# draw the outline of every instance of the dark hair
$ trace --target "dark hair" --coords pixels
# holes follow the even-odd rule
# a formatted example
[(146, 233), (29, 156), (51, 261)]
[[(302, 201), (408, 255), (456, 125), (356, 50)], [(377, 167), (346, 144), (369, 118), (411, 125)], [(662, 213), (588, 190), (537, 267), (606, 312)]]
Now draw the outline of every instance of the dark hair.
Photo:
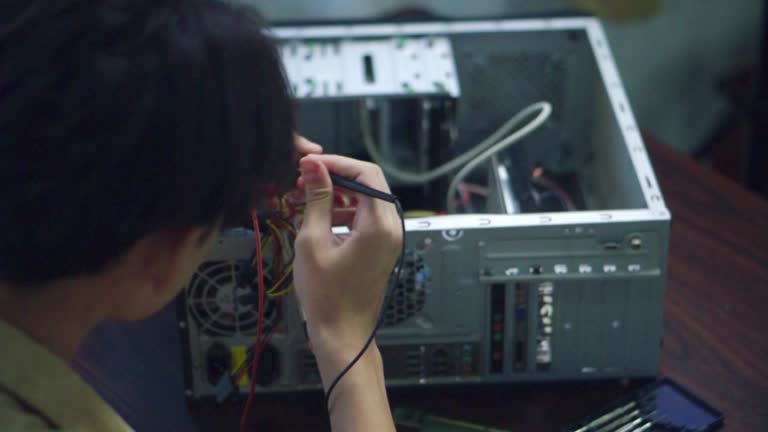
[(53, 1), (4, 1), (0, 7), (0, 248), (0, 279), (17, 284), (29, 284), (101, 271), (139, 239), (166, 226), (214, 226), (220, 219), (243, 215), (259, 198), (259, 184), (286, 184), (296, 174), (293, 158), (293, 111), (277, 49), (265, 35), (257, 17), (249, 11), (218, 0), (65, 0)]

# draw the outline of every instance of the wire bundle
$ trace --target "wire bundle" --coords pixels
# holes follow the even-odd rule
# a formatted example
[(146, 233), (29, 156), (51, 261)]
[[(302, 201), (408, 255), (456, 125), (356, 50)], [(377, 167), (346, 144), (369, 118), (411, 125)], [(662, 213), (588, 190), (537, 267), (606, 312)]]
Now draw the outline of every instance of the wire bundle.
[[(256, 244), (255, 257), (257, 268), (258, 300), (257, 327), (257, 334), (256, 338), (255, 351), (252, 357), (250, 386), (248, 399), (244, 410), (241, 417), (240, 428), (241, 432), (245, 432), (245, 426), (247, 418), (253, 399), (255, 388), (256, 373), (261, 352), (267, 341), (262, 344), (262, 330), (264, 322), (264, 300), (265, 291), (264, 287), (262, 245), (260, 229), (257, 212), (253, 210), (252, 215)], [(275, 324), (273, 331), (278, 327)]]
[[(245, 431), (247, 417), (252, 405), (254, 396), (260, 357), (263, 350), (269, 343), (279, 327), (282, 317), (283, 297), (294, 289), (292, 276), (295, 253), (293, 246), (298, 233), (296, 227), (300, 226), (303, 220), (303, 203), (291, 192), (279, 198), (274, 198), (271, 204), (272, 210), (268, 212), (266, 218), (254, 209), (251, 215), (256, 245), (250, 264), (256, 271), (257, 305), (257, 331), (255, 343), (247, 351), (245, 360), (238, 366), (230, 376), (232, 382), (238, 383), (248, 371), (250, 376), (249, 395), (241, 417), (240, 428), (241, 432)], [(265, 303), (267, 298), (278, 300), (278, 319), (267, 335), (263, 337)], [(334, 207), (339, 208), (350, 208), (356, 205), (355, 197), (340, 191), (334, 191)], [(267, 290), (264, 283), (264, 254), (265, 250), (271, 250), (272, 256), (271, 268), (273, 285)], [(264, 222), (265, 228), (263, 236), (260, 219)], [(363, 350), (369, 345), (370, 340)]]
[[(258, 211), (253, 210), (251, 215), (254, 231), (256, 246), (250, 265), (256, 269), (257, 301), (257, 331), (255, 344), (249, 349), (244, 362), (237, 367), (231, 377), (234, 382), (239, 382), (247, 370), (250, 369), (249, 395), (241, 417), (240, 430), (245, 431), (246, 422), (253, 400), (260, 357), (263, 350), (269, 343), (279, 327), (282, 317), (283, 296), (293, 289), (292, 275), (294, 254), (293, 243), (297, 234), (296, 230), (289, 221), (297, 217), (299, 213), (287, 195), (278, 200), (279, 204), (272, 218), (266, 219), (265, 223), (268, 233), (266, 237), (262, 237)], [(264, 323), (265, 297), (277, 298), (278, 304), (278, 318), (266, 337), (262, 337)], [(272, 248), (272, 286), (267, 290), (264, 283), (264, 262), (263, 251)]]

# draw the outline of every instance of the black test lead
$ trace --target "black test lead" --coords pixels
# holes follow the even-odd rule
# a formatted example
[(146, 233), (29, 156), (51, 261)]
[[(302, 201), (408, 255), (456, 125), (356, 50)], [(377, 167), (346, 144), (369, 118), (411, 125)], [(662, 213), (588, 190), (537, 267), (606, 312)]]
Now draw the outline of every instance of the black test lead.
[(347, 189), (351, 191), (357, 192), (367, 196), (395, 204), (394, 203), (398, 200), (396, 196), (372, 188), (350, 179), (338, 175), (333, 173), (329, 173), (333, 185)]
[[(401, 205), (397, 197), (379, 190), (369, 187), (358, 182), (332, 173), (329, 173), (333, 185), (377, 199), (392, 203), (396, 208), (401, 223), (402, 239), (401, 252), (395, 268), (395, 277), (390, 279), (390, 283), (384, 298), (384, 302), (391, 301), (392, 297), (391, 293), (395, 287), (399, 282), (405, 254), (405, 226), (403, 210)], [(337, 376), (329, 386), (325, 396), (328, 402), (332, 393), (338, 383), (344, 376), (359, 360), (371, 344), (383, 322), (383, 315), (381, 312), (375, 326), (369, 337), (359, 352)]]

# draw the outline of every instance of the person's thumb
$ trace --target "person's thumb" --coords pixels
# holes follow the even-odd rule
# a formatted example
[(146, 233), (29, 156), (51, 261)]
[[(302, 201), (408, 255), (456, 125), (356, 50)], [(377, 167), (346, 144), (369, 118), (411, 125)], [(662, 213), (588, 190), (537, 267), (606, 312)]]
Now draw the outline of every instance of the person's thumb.
[(316, 235), (327, 233), (330, 237), (332, 218), (333, 196), (333, 188), (330, 177), (326, 167), (320, 162), (310, 157), (306, 157), (300, 160), (300, 168), (302, 176), (304, 182), (306, 203), (304, 220), (302, 224), (302, 230), (306, 230)]

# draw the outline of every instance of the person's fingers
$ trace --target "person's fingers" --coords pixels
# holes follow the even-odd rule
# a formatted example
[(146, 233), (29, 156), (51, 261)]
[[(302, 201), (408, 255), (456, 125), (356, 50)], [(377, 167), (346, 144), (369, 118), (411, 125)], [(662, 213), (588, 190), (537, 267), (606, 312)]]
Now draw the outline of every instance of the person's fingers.
[[(399, 218), (394, 206), (390, 203), (357, 193), (357, 215), (349, 226), (352, 235), (361, 237), (362, 243), (383, 241), (382, 246), (387, 245), (395, 237), (399, 237)], [(330, 171), (361, 183), (373, 188), (389, 193), (390, 191), (382, 171), (377, 165), (341, 156), (331, 155), (309, 155), (302, 159), (301, 163), (310, 162), (318, 162)], [(358, 242), (352, 242), (348, 247), (355, 247)], [(305, 178), (299, 181), (306, 183), (307, 179)]]
[(301, 180), (300, 187), (298, 187), (298, 180), (297, 183), (297, 188), (296, 190), (292, 192), (292, 198), (294, 202), (298, 202), (302, 203), (304, 202), (305, 192), (305, 186), (303, 180)]
[(339, 175), (387, 193), (391, 193), (382, 171), (380, 167), (372, 163), (361, 161), (343, 156), (331, 155), (314, 154), (304, 157), (321, 163), (326, 166), (329, 171)]
[(294, 150), (298, 157), (302, 157), (303, 155), (314, 154), (319, 154), (323, 152), (323, 148), (318, 144), (311, 141), (300, 135), (296, 134), (294, 136)]
[(346, 234), (335, 234), (333, 240), (333, 241), (336, 246), (340, 246), (344, 244), (349, 238), (349, 234), (344, 233)]
[[(358, 201), (358, 193), (353, 191), (348, 191), (342, 188), (338, 189), (334, 185), (334, 199), (337, 200), (339, 196), (337, 193), (339, 190), (344, 192), (340, 195), (344, 197), (343, 199), (348, 200), (348, 205), (345, 207), (357, 207)], [(304, 192), (304, 181), (300, 175), (296, 181), (296, 188), (293, 194), (294, 198), (301, 200), (303, 200)]]
[[(384, 192), (391, 193), (382, 170), (377, 165), (342, 156), (332, 155), (308, 155), (304, 159), (321, 162), (330, 171), (347, 178)], [(362, 194), (355, 194), (358, 201), (357, 206), (359, 217), (355, 219), (354, 226), (349, 227), (354, 231), (373, 234), (384, 229), (390, 229), (394, 221), (398, 219), (394, 206), (390, 203), (369, 197)]]
[(330, 240), (330, 231), (332, 219), (333, 197), (333, 189), (328, 171), (323, 164), (311, 159), (305, 158), (300, 161), (300, 166), (304, 183), (305, 207), (304, 222), (302, 226), (302, 233), (307, 234), (314, 238), (327, 236)]

